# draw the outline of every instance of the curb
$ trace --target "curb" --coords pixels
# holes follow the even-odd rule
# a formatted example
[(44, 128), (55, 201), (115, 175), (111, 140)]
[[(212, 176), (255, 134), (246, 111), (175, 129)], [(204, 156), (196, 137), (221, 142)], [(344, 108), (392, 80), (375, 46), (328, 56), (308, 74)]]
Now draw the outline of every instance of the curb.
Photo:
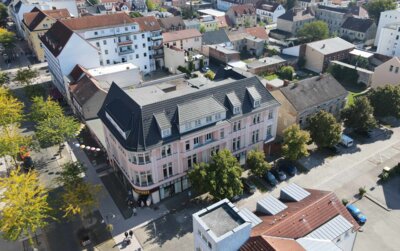
[(380, 207), (389, 212), (392, 211), (392, 210), (388, 208), (383, 204), (371, 196), (367, 193), (363, 195), (365, 196), (363, 197), (365, 197)]

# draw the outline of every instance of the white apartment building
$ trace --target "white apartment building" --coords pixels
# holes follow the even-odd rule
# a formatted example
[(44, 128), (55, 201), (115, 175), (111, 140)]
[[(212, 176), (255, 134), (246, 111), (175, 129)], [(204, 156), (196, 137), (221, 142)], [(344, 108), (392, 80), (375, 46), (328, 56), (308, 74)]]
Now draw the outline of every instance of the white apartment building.
[(146, 74), (155, 69), (163, 66), (162, 39), (160, 27), (155, 18), (150, 16), (137, 18), (131, 18), (124, 13), (118, 13), (116, 14), (91, 16), (59, 21), (41, 38), (42, 42), (45, 47), (45, 53), (47, 61), (49, 61), (49, 69), (53, 77), (56, 86), (62, 94), (68, 96), (68, 82), (64, 78), (72, 71), (73, 67), (78, 64), (86, 68), (90, 68), (122, 63), (131, 63), (139, 67), (142, 73)]
[(379, 38), (377, 46), (377, 53), (393, 57), (394, 56), (400, 56), (400, 22), (396, 22), (398, 23), (391, 23), (384, 26), (380, 29), (378, 29), (379, 34)]
[(381, 13), (378, 26), (375, 40), (374, 44), (375, 46), (379, 46), (378, 44), (380, 40), (382, 29), (388, 25), (391, 24), (400, 22), (400, 9), (395, 9), (397, 10), (390, 10), (382, 12)]

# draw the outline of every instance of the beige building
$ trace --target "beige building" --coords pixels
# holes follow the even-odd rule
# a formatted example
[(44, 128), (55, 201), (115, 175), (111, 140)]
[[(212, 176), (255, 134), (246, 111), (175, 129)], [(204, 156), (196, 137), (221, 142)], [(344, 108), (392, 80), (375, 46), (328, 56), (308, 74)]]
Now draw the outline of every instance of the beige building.
[(46, 61), (41, 41), (39, 40), (39, 36), (41, 36), (48, 31), (51, 27), (57, 20), (62, 19), (70, 18), (71, 16), (67, 9), (47, 10), (41, 10), (35, 7), (32, 11), (23, 15), (23, 26), (24, 34), (30, 48), (40, 62)]
[(179, 49), (184, 50), (196, 50), (200, 51), (201, 50), (202, 42), (202, 35), (198, 30), (194, 29), (190, 29), (186, 30), (181, 30), (177, 31), (165, 32), (162, 34), (163, 40), (164, 45), (171, 47), (173, 46)]
[(331, 38), (310, 43), (305, 45), (305, 50), (300, 50), (300, 56), (304, 57), (305, 61), (305, 68), (314, 72), (320, 73), (326, 70), (329, 65), (330, 61), (336, 60), (340, 61), (348, 58), (350, 53), (356, 46), (338, 37), (333, 37), (335, 38)]
[(237, 5), (230, 7), (226, 13), (226, 14), (229, 18), (233, 26), (252, 27), (256, 26), (257, 22), (257, 17), (255, 9), (252, 4), (244, 4), (242, 5)]
[(371, 88), (375, 88), (387, 85), (387, 84), (394, 85), (399, 85), (400, 83), (400, 71), (399, 73), (400, 65), (400, 58), (398, 57), (393, 57), (393, 58), (389, 60), (375, 68), (374, 75), (373, 73), (371, 84)]
[(329, 74), (324, 74), (326, 75), (316, 76), (311, 78), (305, 79), (293, 84), (285, 84), (285, 86), (277, 90), (271, 92), (281, 105), (278, 117), (277, 135), (282, 135), (283, 130), (293, 124), (299, 124), (302, 129), (308, 126), (307, 121), (309, 117), (321, 110), (327, 111), (338, 117), (341, 111), (345, 106), (348, 93), (338, 81)]
[(309, 10), (301, 9), (293, 9), (289, 10), (284, 14), (278, 17), (277, 22), (277, 30), (287, 36), (295, 36), (299, 29), (303, 27), (306, 23), (309, 23), (315, 20), (315, 18)]

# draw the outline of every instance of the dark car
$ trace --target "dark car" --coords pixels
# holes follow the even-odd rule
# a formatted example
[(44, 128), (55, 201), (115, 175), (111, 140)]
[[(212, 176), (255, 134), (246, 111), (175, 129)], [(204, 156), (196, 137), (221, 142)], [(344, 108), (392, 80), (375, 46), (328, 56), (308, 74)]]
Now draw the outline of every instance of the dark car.
[(23, 166), (26, 171), (28, 171), (32, 169), (33, 169), (34, 165), (32, 158), (29, 156), (28, 156), (24, 158), (23, 162)]
[(297, 174), (297, 169), (295, 165), (290, 161), (281, 161), (278, 166), (279, 168), (279, 170), (283, 171), (289, 175), (289, 176), (293, 176)]
[(256, 189), (256, 187), (250, 180), (243, 178), (242, 179), (243, 187), (244, 191), (250, 194), (251, 194), (255, 193)]
[(272, 171), (271, 169), (272, 174), (276, 177), (277, 177), (279, 181), (285, 181), (287, 179), (286, 174), (282, 171), (277, 169), (273, 169)]
[(331, 147), (326, 147), (326, 149), (332, 153), (332, 154), (337, 155), (341, 153), (341, 148), (337, 145), (335, 145)]
[(272, 173), (268, 171), (269, 172), (266, 172), (265, 178), (272, 186), (276, 186), (278, 184), (278, 180), (276, 178)]
[(373, 130), (369, 130), (365, 131), (356, 131), (356, 133), (364, 137), (368, 138), (372, 138), (373, 136)]
[(346, 206), (347, 209), (357, 222), (362, 225), (366, 223), (367, 219), (365, 215), (354, 205), (352, 204), (350, 204)]

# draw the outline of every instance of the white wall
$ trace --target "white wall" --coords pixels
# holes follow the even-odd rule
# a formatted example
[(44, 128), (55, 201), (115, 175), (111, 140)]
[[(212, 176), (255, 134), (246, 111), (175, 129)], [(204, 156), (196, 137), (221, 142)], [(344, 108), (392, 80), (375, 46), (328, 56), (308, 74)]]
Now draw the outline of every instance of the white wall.
[(374, 44), (376, 46), (378, 45), (382, 28), (386, 26), (387, 24), (399, 22), (400, 20), (400, 9), (396, 10), (392, 10), (386, 11), (381, 13), (377, 30), (376, 37)]
[(399, 56), (400, 54), (400, 30), (399, 32), (400, 25), (396, 25), (394, 29), (392, 28), (384, 28), (380, 29), (380, 35), (379, 40), (377, 46), (377, 53), (389, 56)]

